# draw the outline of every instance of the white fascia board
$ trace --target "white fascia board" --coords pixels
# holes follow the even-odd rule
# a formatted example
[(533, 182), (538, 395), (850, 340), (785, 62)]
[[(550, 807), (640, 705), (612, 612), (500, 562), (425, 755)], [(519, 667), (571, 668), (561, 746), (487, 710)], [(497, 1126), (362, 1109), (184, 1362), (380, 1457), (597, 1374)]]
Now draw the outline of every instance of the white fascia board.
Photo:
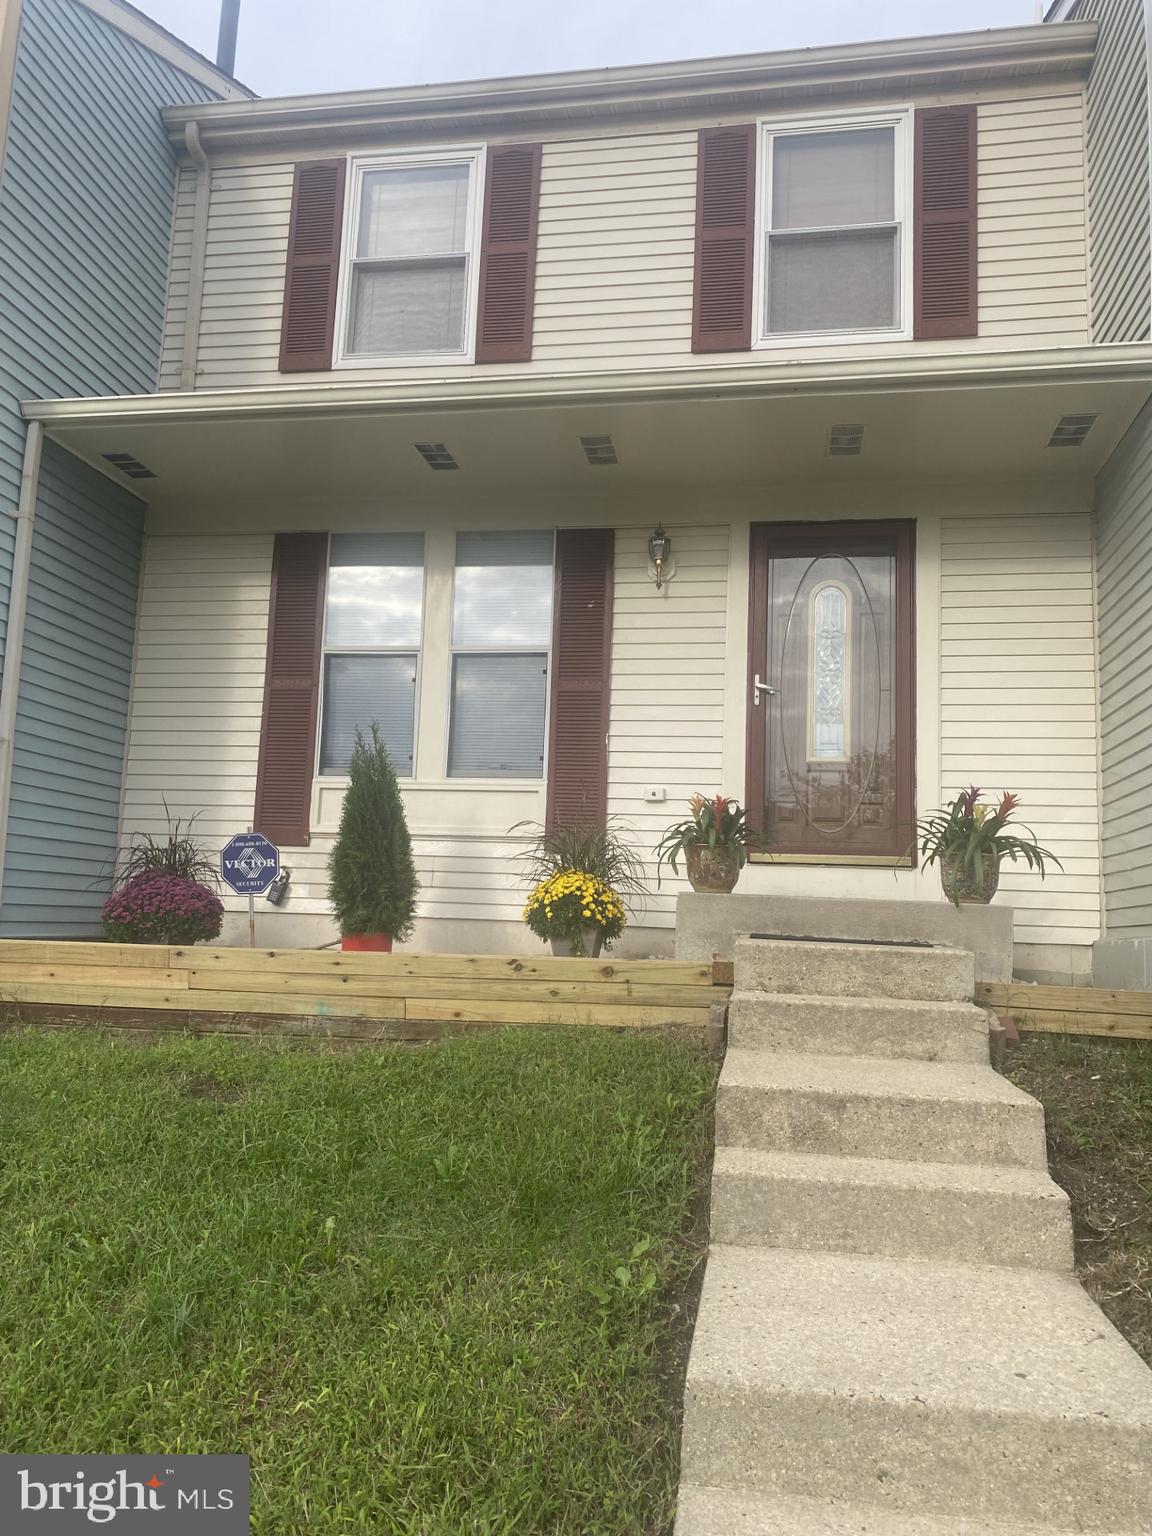
[(753, 360), (734, 366), (705, 366), (632, 372), (508, 375), (423, 382), (406, 380), (395, 384), (338, 380), (330, 383), (131, 396), (30, 400), (22, 403), (24, 417), (54, 427), (286, 416), (353, 416), (426, 411), (429, 407), (452, 412), (480, 409), (549, 407), (592, 403), (733, 398), (778, 398), (801, 394), (828, 395), (911, 392), (933, 389), (968, 389), (1076, 382), (1152, 382), (1152, 343), (1122, 343), (1024, 351), (956, 352), (882, 358), (785, 363)]
[(1047, 72), (1087, 72), (1095, 50), (1099, 24), (1086, 22), (1055, 27), (1040, 25), (717, 58), (359, 92), (260, 99), (252, 102), (178, 106), (164, 110), (164, 118), (174, 144), (182, 144), (185, 122), (196, 120), (206, 143), (221, 147), (319, 133), (329, 135), (417, 124), (476, 123), (503, 116), (516, 121), (690, 107), (705, 102), (712, 108), (788, 92), (823, 90), (851, 94), (865, 85), (883, 89), (888, 82), (932, 81)]

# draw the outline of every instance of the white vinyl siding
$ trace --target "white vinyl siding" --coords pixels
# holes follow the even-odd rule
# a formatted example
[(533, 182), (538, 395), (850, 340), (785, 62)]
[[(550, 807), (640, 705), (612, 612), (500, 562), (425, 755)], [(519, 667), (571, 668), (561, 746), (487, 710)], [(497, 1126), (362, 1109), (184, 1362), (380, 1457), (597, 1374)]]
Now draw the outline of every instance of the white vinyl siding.
[(1004, 865), (1000, 887), (1015, 909), (1015, 943), (1088, 945), (1100, 935), (1100, 873), (1092, 534), (1088, 514), (946, 518), (941, 531), (941, 779), (945, 801), (972, 782), (995, 794), (1011, 790), (1022, 797), (1021, 819), (1064, 863), (1042, 882), (1022, 866)]
[(1149, 705), (1149, 679), (1152, 661), (1152, 410), (1147, 406), (1099, 480), (1097, 522), (1103, 799), (1104, 881), (1107, 935), (1111, 938), (1152, 932), (1152, 710)]
[[(543, 146), (532, 359), (516, 368), (536, 372), (694, 366), (701, 362), (690, 351), (698, 133), (694, 124), (667, 130), (552, 139)], [(925, 347), (965, 350), (978, 346), (1052, 345), (1088, 339), (1082, 87), (1075, 86), (1053, 94), (978, 101), (980, 336), (950, 343), (876, 339), (876, 351), (892, 356)], [(280, 375), (278, 368), (282, 302), (293, 179), (291, 162), (213, 166), (197, 381), (199, 388), (251, 387), (332, 378), (331, 373)], [(163, 387), (177, 388), (191, 208), (191, 173), (182, 176)], [(437, 377), (436, 367), (418, 370), (400, 366), (360, 369), (360, 377)], [(808, 354), (838, 355), (831, 338)], [(477, 364), (477, 371), (507, 374), (509, 365)], [(726, 355), (729, 363), (763, 359), (751, 352)]]
[[(646, 865), (651, 887), (646, 925), (673, 927), (676, 893), (688, 889), (682, 866), (679, 879), (666, 869), (658, 892), (652, 850), (666, 826), (688, 814), (687, 801), (694, 793), (735, 792), (722, 779), (728, 573), (731, 555), (729, 527), (668, 525), (677, 574), (658, 593), (647, 569), (648, 528), (629, 528), (616, 531), (611, 707), (608, 764), (608, 812), (633, 830), (633, 844)], [(647, 805), (641, 796), (646, 785), (664, 789), (666, 801)], [(744, 666), (743, 655), (733, 664)]]
[[(1045, 881), (1007, 865), (1001, 898), (1015, 905), (1018, 945), (1088, 946), (1099, 932), (1100, 866), (1091, 526), (1088, 514), (1014, 515), (1010, 507), (995, 516), (954, 515), (943, 518), (939, 585), (931, 555), (918, 574), (917, 602), (925, 617), (918, 662), (924, 718), (931, 718), (939, 679), (939, 779), (934, 740), (921, 742), (920, 810), (974, 782), (991, 792), (1012, 790), (1024, 797), (1023, 819), (1065, 863)], [(626, 514), (616, 531), (608, 804), (647, 866), (651, 892), (643, 928), (671, 929), (683, 876), (656, 885), (652, 846), (694, 792), (742, 794), (746, 619), (728, 609), (744, 605), (747, 525), (706, 524), (689, 515), (669, 522), (676, 573), (659, 593), (648, 571), (647, 542), (653, 523)], [(198, 827), (213, 850), (251, 821), (256, 775), (273, 535), (154, 535), (147, 541), (128, 758), (124, 833), (164, 830), (164, 798), (175, 816), (202, 812)], [(532, 947), (518, 925), (525, 892), (505, 831), (520, 818), (542, 819), (543, 789), (420, 779), (404, 786), (421, 889), (420, 917), (504, 922), (491, 948)], [(1152, 732), (1140, 733), (1139, 680), (1152, 633), (1140, 631), (1104, 648), (1107, 717), (1135, 754), (1130, 790), (1117, 779), (1129, 747), (1114, 756), (1111, 836), (1140, 831), (1140, 820), (1118, 820), (1150, 802)], [(758, 864), (744, 875), (747, 890), (939, 898), (938, 878), (907, 873)], [(326, 868), (342, 792), (339, 781), (318, 780), (311, 847), (285, 851), (293, 874), (287, 914), (328, 918)], [(1116, 522), (1111, 566), (1117, 602), (1138, 591), (1138, 562), (1152, 565), (1152, 534), (1140, 532), (1134, 504)], [(443, 510), (431, 519), (427, 538), (452, 548)], [(446, 639), (432, 668), (446, 691), (450, 662)], [(928, 512), (921, 528), (925, 550), (935, 548), (936, 519)], [(894, 515), (911, 515), (915, 498), (904, 495)], [(939, 662), (928, 640), (939, 620)], [(428, 931), (422, 946), (448, 947)], [(666, 797), (647, 803), (648, 786)], [(1152, 446), (1143, 449), (1152, 481)]]
[(994, 345), (999, 337), (1039, 345), (1087, 341), (1088, 327), (1084, 102), (1081, 91), (1052, 96), (981, 104), (978, 110), (978, 272), (980, 337)]
[(252, 821), (263, 692), (273, 540), (270, 535), (147, 538), (142, 576), (124, 800), (125, 829), (165, 835), (165, 799), (173, 816), (186, 817), (198, 812), (197, 830), (214, 850), (236, 832), (245, 830)]

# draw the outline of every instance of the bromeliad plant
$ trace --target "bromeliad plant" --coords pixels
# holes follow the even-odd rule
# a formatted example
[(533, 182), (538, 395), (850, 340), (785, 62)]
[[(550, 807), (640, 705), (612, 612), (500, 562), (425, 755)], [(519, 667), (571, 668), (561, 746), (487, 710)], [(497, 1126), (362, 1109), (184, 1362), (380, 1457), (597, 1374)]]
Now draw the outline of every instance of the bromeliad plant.
[(674, 874), (678, 872), (678, 860), (682, 855), (686, 860), (688, 877), (697, 890), (730, 891), (734, 885), (752, 847), (760, 845), (759, 834), (747, 824), (745, 809), (735, 799), (719, 794), (710, 798), (697, 793), (688, 801), (693, 815), (667, 828), (655, 849), (658, 865), (669, 864)]
[(1012, 830), (1006, 830), (1020, 804), (1018, 795), (1005, 792), (996, 806), (983, 802), (981, 789), (974, 785), (959, 794), (949, 807), (935, 811), (917, 821), (917, 845), (923, 871), (938, 862), (945, 895), (958, 907), (962, 901), (989, 903), (998, 888), (1001, 860), (1022, 861), (1044, 879), (1048, 862), (1063, 868), (1055, 854), (1039, 845), (1031, 829), (1015, 823)]

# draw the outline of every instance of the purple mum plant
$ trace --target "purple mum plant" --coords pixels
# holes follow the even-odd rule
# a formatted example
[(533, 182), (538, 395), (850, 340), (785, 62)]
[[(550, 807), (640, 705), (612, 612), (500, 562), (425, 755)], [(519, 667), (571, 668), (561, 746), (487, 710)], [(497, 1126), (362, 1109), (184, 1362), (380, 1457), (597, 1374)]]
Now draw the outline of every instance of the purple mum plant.
[(189, 878), (160, 871), (147, 871), (130, 879), (107, 899), (101, 913), (106, 936), (110, 942), (153, 944), (189, 944), (218, 937), (221, 929), (224, 909), (219, 897), (205, 886)]

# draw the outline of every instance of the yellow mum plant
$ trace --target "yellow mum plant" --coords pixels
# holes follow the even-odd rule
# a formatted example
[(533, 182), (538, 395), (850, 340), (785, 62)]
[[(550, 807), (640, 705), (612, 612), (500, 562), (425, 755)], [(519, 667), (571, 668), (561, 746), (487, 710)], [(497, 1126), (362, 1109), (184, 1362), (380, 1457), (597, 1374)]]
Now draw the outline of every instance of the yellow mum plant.
[(623, 932), (626, 920), (623, 901), (611, 887), (595, 876), (581, 870), (565, 870), (538, 882), (529, 897), (523, 915), (526, 924), (541, 940), (566, 939), (572, 942), (574, 955), (585, 955), (585, 930), (596, 929), (603, 943), (609, 944)]

